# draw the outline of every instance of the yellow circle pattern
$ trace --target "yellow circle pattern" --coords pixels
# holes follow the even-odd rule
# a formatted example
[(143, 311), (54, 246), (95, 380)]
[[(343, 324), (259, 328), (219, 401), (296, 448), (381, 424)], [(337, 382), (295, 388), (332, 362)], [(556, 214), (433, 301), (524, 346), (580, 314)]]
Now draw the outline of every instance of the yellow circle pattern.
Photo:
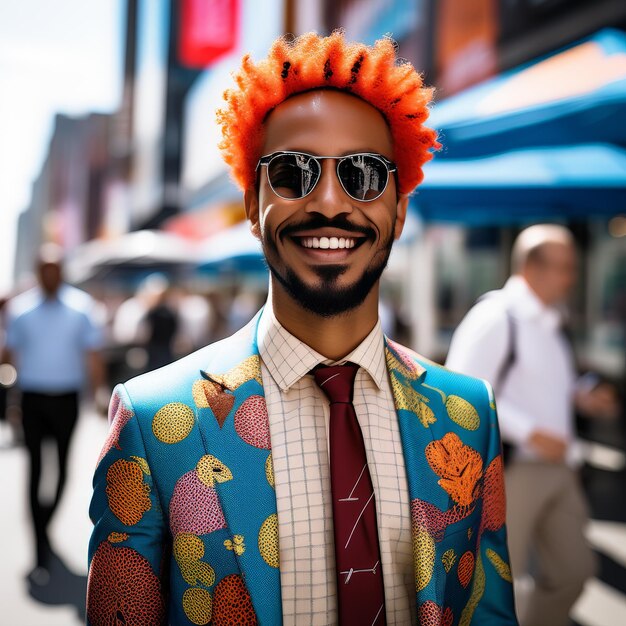
[(211, 620), (212, 614), (212, 601), (211, 594), (203, 588), (189, 588), (184, 592), (182, 602), (184, 611), (187, 617), (193, 624), (200, 625), (206, 625)]
[(266, 477), (268, 482), (273, 489), (275, 486), (274, 474), (272, 458), (271, 452), (266, 459), (265, 468)]
[(277, 514), (272, 514), (264, 521), (260, 529), (258, 539), (259, 549), (262, 557), (268, 565), (275, 568), (279, 567), (278, 525)]
[(194, 422), (194, 411), (187, 405), (179, 402), (175, 402), (164, 405), (156, 414), (153, 419), (152, 428), (154, 434), (162, 443), (172, 444), (180, 442), (188, 436), (192, 429)]
[(417, 592), (423, 590), (429, 583), (432, 577), (435, 559), (435, 542), (431, 535), (425, 530), (418, 530), (414, 542), (414, 563), (416, 575), (416, 588)]
[(445, 403), (446, 409), (451, 420), (463, 428), (473, 431), (478, 429), (480, 422), (479, 416), (474, 406), (466, 400), (456, 395), (449, 395)]
[(186, 582), (191, 585), (195, 585), (200, 583), (207, 587), (211, 587), (215, 582), (215, 573), (212, 567), (207, 563), (200, 560), (204, 555), (205, 551), (203, 542), (200, 538), (192, 534), (186, 533), (179, 533), (174, 540), (173, 550), (174, 556), (180, 568), (181, 574)]

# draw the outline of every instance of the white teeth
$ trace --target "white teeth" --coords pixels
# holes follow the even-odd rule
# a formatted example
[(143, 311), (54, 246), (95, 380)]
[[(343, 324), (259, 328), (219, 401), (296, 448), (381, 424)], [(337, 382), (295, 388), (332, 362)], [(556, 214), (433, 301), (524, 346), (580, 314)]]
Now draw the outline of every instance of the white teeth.
[(351, 238), (325, 237), (306, 237), (301, 239), (301, 245), (306, 248), (321, 249), (329, 249), (333, 250), (338, 249), (349, 249), (355, 247), (356, 240)]

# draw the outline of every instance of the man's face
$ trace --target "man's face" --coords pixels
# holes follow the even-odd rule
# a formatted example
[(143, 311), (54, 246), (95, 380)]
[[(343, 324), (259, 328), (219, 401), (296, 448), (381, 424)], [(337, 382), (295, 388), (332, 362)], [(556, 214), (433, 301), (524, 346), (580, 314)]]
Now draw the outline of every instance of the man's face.
[(55, 295), (60, 286), (62, 281), (62, 272), (59, 264), (50, 262), (41, 262), (38, 268), (38, 274), (39, 282), (44, 292), (48, 295)]
[(546, 304), (555, 305), (562, 303), (569, 297), (577, 278), (577, 261), (575, 249), (571, 245), (553, 242), (544, 244), (535, 259), (528, 261), (526, 272), (528, 282), (538, 295)]
[[(407, 197), (397, 198), (395, 180), (392, 173), (384, 193), (376, 200), (369, 202), (354, 200), (344, 191), (336, 174), (337, 161), (322, 160), (321, 178), (311, 193), (300, 199), (283, 199), (275, 194), (268, 183), (266, 167), (260, 167), (258, 190), (248, 190), (245, 197), (247, 214), (253, 231), (261, 240), (266, 258), (272, 274), (275, 297), (290, 297), (305, 309), (326, 317), (342, 314), (360, 305), (375, 287), (387, 262), (393, 241), (400, 236), (406, 215)], [(339, 156), (360, 152), (372, 152), (393, 159), (393, 147), (390, 132), (382, 115), (372, 106), (353, 96), (336, 91), (318, 90), (294, 96), (279, 105), (267, 118), (263, 156), (282, 150), (298, 151), (321, 156)], [(321, 238), (344, 240), (346, 247), (327, 249), (316, 247)]]

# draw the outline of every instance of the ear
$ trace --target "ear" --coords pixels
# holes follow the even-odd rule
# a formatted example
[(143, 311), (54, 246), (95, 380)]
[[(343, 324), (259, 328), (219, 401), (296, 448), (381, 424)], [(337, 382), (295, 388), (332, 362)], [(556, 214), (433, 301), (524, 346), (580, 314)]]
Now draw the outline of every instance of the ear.
[(257, 190), (253, 187), (245, 190), (244, 195), (244, 205), (247, 218), (250, 224), (251, 231), (257, 239), (261, 239), (261, 235), (259, 219), (259, 202)]
[(407, 194), (399, 194), (397, 202), (396, 213), (396, 220), (394, 234), (394, 239), (397, 240), (400, 238), (406, 219), (407, 212), (408, 208), (409, 198)]

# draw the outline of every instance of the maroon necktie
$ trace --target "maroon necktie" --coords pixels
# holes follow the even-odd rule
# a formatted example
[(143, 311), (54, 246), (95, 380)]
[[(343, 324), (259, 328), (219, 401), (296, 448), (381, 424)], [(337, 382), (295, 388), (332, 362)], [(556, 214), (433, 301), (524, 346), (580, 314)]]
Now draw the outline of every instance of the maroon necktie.
[(366, 458), (362, 434), (352, 402), (355, 376), (360, 366), (350, 363), (340, 366), (319, 366), (313, 370), (316, 382), (330, 400), (330, 461), (337, 583), (339, 626), (381, 626), (386, 623), (382, 569), (378, 537), (374, 492)]

